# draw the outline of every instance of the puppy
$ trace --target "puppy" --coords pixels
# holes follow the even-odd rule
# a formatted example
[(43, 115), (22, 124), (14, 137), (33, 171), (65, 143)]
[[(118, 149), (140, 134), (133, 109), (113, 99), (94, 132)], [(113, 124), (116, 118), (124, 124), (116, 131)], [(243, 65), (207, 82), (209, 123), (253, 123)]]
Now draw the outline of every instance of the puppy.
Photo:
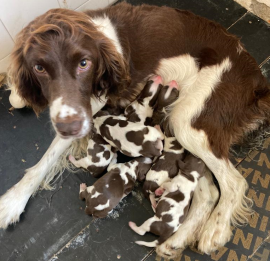
[(170, 105), (171, 105), (178, 99), (179, 95), (179, 87), (176, 82), (177, 81), (171, 81), (170, 83), (162, 88), (158, 96), (156, 106), (153, 115), (152, 124), (155, 125), (160, 125), (162, 130), (165, 134), (167, 137), (171, 137), (172, 135), (169, 128), (168, 119), (167, 117), (170, 110)]
[(132, 157), (137, 157), (141, 156), (150, 157), (160, 156), (163, 149), (163, 145), (162, 141), (164, 137), (161, 131), (157, 128), (152, 127), (137, 123), (127, 121), (126, 116), (119, 116), (103, 115), (105, 116), (96, 117), (94, 120), (94, 124), (97, 130), (97, 133), (101, 135), (110, 145), (116, 148), (126, 155)]
[(110, 171), (95, 182), (94, 185), (87, 187), (84, 183), (80, 185), (80, 199), (85, 199), (86, 203), (85, 214), (92, 215), (97, 218), (101, 218), (106, 217), (111, 210), (118, 205), (122, 198), (131, 192), (134, 186), (136, 180), (143, 180), (146, 174), (150, 168), (152, 161), (150, 158), (145, 158), (141, 157), (126, 163), (122, 163), (110, 165), (108, 169)]
[(91, 174), (92, 175), (97, 178), (98, 177), (104, 173), (116, 153), (116, 149), (109, 144), (103, 139), (101, 135), (98, 134), (94, 131), (92, 136), (88, 143), (87, 152), (87, 156), (79, 160), (77, 160), (71, 155), (70, 154), (69, 159), (76, 167), (80, 168), (81, 167), (88, 170)]
[(155, 190), (160, 187), (161, 184), (173, 178), (177, 175), (179, 171), (178, 162), (182, 160), (184, 156), (184, 149), (177, 141), (175, 137), (174, 138), (166, 125), (167, 108), (178, 98), (179, 94), (179, 90), (177, 85), (175, 81), (171, 81), (168, 86), (163, 87), (158, 96), (156, 108), (154, 112), (153, 118), (154, 124), (161, 124), (163, 131), (167, 130), (164, 139), (164, 149), (161, 156), (155, 162), (146, 176), (146, 181), (144, 182), (143, 191), (145, 196), (148, 197), (149, 196), (153, 209), (156, 207), (155, 195), (154, 194)]
[(155, 247), (168, 239), (179, 227), (183, 222), (188, 212), (190, 200), (199, 178), (203, 175), (205, 169), (205, 165), (202, 161), (191, 154), (189, 154), (179, 165), (180, 170), (178, 175), (171, 180), (161, 185), (161, 187), (156, 190), (156, 195), (162, 195), (157, 205), (155, 216), (147, 220), (138, 228), (135, 223), (129, 222), (130, 228), (140, 235), (144, 235), (148, 231), (160, 236), (158, 239), (152, 242), (136, 241), (137, 244), (151, 247)]
[[(160, 89), (162, 89), (162, 78), (159, 76), (153, 75), (147, 82), (144, 88), (136, 100), (129, 105), (125, 110), (124, 114), (126, 117), (128, 121), (133, 122), (142, 123), (145, 125), (151, 125), (152, 118), (154, 109)], [(159, 126), (159, 123), (155, 124)]]

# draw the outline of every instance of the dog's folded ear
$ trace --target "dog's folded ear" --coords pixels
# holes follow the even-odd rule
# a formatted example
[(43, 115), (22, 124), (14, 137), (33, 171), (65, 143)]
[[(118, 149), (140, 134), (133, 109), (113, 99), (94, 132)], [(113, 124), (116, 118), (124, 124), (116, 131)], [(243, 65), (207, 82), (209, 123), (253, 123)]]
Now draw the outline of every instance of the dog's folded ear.
[(99, 97), (105, 93), (109, 96), (117, 99), (121, 94), (128, 86), (130, 83), (130, 79), (128, 62), (125, 59), (122, 54), (119, 53), (116, 48), (113, 44), (109, 39), (105, 37), (98, 42), (98, 48), (100, 56), (98, 60), (98, 65), (95, 82), (94, 91), (96, 95), (99, 91)]
[(41, 87), (34, 73), (32, 68), (26, 63), (25, 55), (25, 42), (28, 35), (29, 26), (23, 29), (15, 41), (15, 45), (11, 54), (11, 62), (8, 71), (8, 76), (9, 86), (12, 86), (12, 89), (22, 98), (26, 105), (32, 107), (36, 114), (38, 114), (46, 108), (48, 104), (47, 100), (44, 96), (42, 92)]

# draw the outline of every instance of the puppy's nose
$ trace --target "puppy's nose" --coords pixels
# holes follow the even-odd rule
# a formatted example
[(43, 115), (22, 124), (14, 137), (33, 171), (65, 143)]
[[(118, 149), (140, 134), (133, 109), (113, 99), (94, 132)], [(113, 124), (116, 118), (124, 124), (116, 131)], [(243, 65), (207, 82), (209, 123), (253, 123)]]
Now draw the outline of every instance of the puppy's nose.
[(74, 122), (66, 123), (62, 122), (56, 123), (56, 127), (59, 132), (64, 136), (69, 136), (76, 135), (80, 132), (82, 125), (82, 121), (72, 121)]

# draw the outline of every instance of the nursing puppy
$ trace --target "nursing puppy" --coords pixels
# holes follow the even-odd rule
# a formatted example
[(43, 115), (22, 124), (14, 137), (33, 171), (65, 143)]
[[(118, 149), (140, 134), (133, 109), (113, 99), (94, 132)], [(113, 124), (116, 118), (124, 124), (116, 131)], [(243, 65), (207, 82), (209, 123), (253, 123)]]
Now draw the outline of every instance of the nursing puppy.
[(103, 115), (105, 116), (96, 117), (94, 120), (94, 124), (97, 130), (97, 133), (101, 135), (110, 145), (116, 148), (126, 155), (132, 157), (137, 157), (141, 156), (150, 157), (160, 156), (163, 149), (163, 145), (162, 141), (164, 137), (162, 133), (157, 126), (156, 128), (128, 121), (125, 116), (119, 116)]
[(148, 170), (151, 168), (152, 159), (140, 157), (129, 162), (125, 163), (114, 164), (109, 166), (109, 172), (107, 173), (95, 182), (94, 185), (87, 187), (84, 183), (80, 185), (80, 199), (85, 199), (86, 203), (85, 214), (92, 215), (97, 218), (101, 218), (106, 217), (111, 210), (118, 205), (122, 198), (129, 194), (132, 190), (135, 184), (136, 179), (143, 180)]
[(109, 144), (103, 139), (101, 135), (98, 134), (94, 131), (92, 136), (88, 143), (87, 152), (87, 156), (79, 160), (77, 160), (71, 155), (69, 156), (69, 160), (78, 168), (82, 167), (82, 168), (86, 169), (90, 172), (92, 176), (97, 177), (104, 173), (104, 172), (107, 168), (116, 152), (116, 149)]
[[(162, 82), (162, 78), (159, 76), (153, 75), (147, 82), (144, 88), (136, 100), (129, 105), (125, 110), (124, 114), (127, 118), (128, 121), (133, 122), (142, 123), (145, 125), (151, 125), (152, 118), (154, 110), (154, 106), (155, 106), (160, 89), (163, 89)], [(158, 123), (154, 125), (159, 125), (159, 123)]]
[(171, 81), (168, 86), (163, 87), (160, 92), (158, 98), (156, 108), (153, 115), (153, 124), (160, 124), (161, 128), (165, 133), (164, 144), (164, 148), (162, 154), (156, 161), (152, 166), (149, 172), (147, 173), (143, 188), (144, 195), (149, 197), (151, 202), (154, 210), (156, 206), (154, 193), (157, 188), (159, 188), (162, 183), (167, 181), (173, 178), (178, 174), (179, 170), (179, 166), (178, 162), (182, 160), (184, 156), (184, 149), (179, 143), (176, 139), (171, 133), (166, 123), (167, 123), (166, 119), (168, 107), (171, 104), (177, 99), (179, 94), (179, 90), (177, 85), (175, 81)]
[(158, 195), (162, 195), (157, 205), (155, 216), (147, 220), (139, 228), (134, 222), (129, 222), (130, 228), (140, 235), (144, 235), (148, 231), (160, 236), (158, 239), (151, 242), (136, 241), (137, 244), (150, 247), (154, 247), (166, 241), (179, 227), (183, 222), (188, 212), (190, 201), (199, 179), (203, 174), (205, 169), (205, 165), (202, 161), (191, 154), (189, 154), (179, 165), (180, 170), (178, 175), (168, 182), (162, 184), (161, 188), (157, 189), (156, 192)]

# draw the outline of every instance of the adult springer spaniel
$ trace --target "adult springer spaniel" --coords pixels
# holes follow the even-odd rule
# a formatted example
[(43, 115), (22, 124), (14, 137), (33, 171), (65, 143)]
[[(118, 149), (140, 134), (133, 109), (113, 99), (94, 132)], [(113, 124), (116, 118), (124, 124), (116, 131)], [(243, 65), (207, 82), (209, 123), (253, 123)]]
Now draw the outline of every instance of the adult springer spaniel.
[(71, 145), (73, 140), (85, 137), (91, 130), (92, 116), (106, 104), (111, 107), (126, 106), (137, 97), (150, 75), (154, 74), (161, 75), (165, 84), (175, 79), (181, 89), (178, 100), (172, 105), (169, 117), (171, 127), (177, 139), (183, 147), (203, 160), (218, 180), (221, 194), (217, 205), (207, 205), (217, 194), (208, 176), (200, 179), (198, 186), (207, 188), (202, 196), (206, 200), (200, 204), (197, 189), (194, 195), (197, 209), (190, 212), (188, 218), (174, 235), (157, 248), (158, 254), (174, 256), (179, 248), (191, 243), (189, 237), (199, 241), (198, 247), (202, 252), (209, 253), (224, 245), (231, 237), (231, 225), (242, 224), (246, 222), (251, 211), (250, 202), (245, 195), (248, 185), (228, 159), (230, 146), (241, 141), (246, 134), (268, 121), (270, 109), (270, 95), (269, 86), (253, 58), (249, 55), (235, 36), (231, 35), (219, 25), (189, 12), (170, 8), (145, 5), (134, 7), (125, 2), (105, 9), (81, 13), (64, 9), (54, 9), (37, 18), (21, 31), (16, 40), (9, 72), (11, 84), (21, 98), (38, 113), (49, 105), (52, 123), (57, 133), (56, 137), (42, 159), (33, 167), (27, 170), (25, 176), (0, 198), (0, 227), (5, 228), (10, 224), (18, 221), (30, 196), (34, 193), (62, 153)]

